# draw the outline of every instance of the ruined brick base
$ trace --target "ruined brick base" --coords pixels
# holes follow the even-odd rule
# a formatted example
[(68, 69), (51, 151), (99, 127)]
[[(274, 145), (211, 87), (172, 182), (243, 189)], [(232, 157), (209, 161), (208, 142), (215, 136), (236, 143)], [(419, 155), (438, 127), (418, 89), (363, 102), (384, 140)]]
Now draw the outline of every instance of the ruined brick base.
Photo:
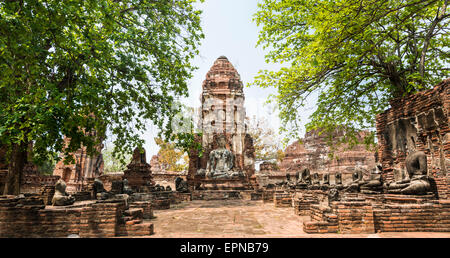
[(195, 200), (223, 200), (238, 199), (242, 199), (242, 197), (240, 191), (232, 190), (200, 190), (198, 191), (194, 191), (192, 194), (192, 199)]
[(275, 192), (274, 195), (273, 199), (275, 207), (292, 207), (293, 205), (293, 199), (294, 193), (284, 192)]
[(231, 179), (210, 179), (196, 178), (192, 181), (187, 182), (193, 185), (199, 186), (194, 189), (199, 190), (241, 190), (239, 191), (246, 190), (252, 190), (253, 188), (252, 184), (247, 178)]
[(264, 203), (266, 203), (273, 202), (274, 198), (274, 193), (275, 195), (276, 190), (264, 190), (262, 194), (262, 199)]
[[(353, 234), (387, 232), (450, 232), (450, 200), (429, 200), (427, 196), (403, 196), (381, 195), (376, 199), (355, 198), (342, 201), (334, 202), (330, 206), (322, 204), (313, 204), (311, 199), (301, 199), (297, 200), (296, 213), (300, 215), (307, 215), (311, 216), (311, 221), (303, 223), (305, 233), (348, 233)], [(309, 212), (299, 208), (309, 206)]]
[(179, 202), (188, 201), (192, 201), (192, 195), (193, 194), (189, 193), (173, 192), (173, 195), (175, 199)]
[(303, 216), (311, 215), (310, 209), (311, 205), (319, 204), (319, 198), (316, 196), (312, 194), (304, 194), (300, 196), (297, 196), (299, 197), (293, 199), (294, 212), (296, 215)]
[(153, 234), (153, 224), (142, 220), (146, 217), (152, 217), (152, 209), (150, 203), (137, 203), (130, 205), (130, 209), (126, 209), (124, 200), (108, 201), (88, 201), (75, 203), (74, 205), (57, 207), (49, 206), (45, 206), (41, 198), (36, 196), (26, 197), (0, 196), (0, 237), (10, 237), (14, 238), (31, 237), (66, 237), (73, 234), (83, 237), (106, 237), (129, 236), (144, 236)]
[(133, 202), (140, 201), (144, 201), (151, 202), (152, 204), (152, 208), (155, 210), (170, 209), (170, 207), (171, 203), (175, 203), (177, 201), (174, 199), (173, 192), (171, 191), (161, 191), (161, 192), (139, 193), (134, 193), (130, 196), (130, 200)]
[(262, 200), (262, 196), (263, 192), (258, 190), (243, 190), (245, 191), (240, 191), (240, 194), (243, 200)]

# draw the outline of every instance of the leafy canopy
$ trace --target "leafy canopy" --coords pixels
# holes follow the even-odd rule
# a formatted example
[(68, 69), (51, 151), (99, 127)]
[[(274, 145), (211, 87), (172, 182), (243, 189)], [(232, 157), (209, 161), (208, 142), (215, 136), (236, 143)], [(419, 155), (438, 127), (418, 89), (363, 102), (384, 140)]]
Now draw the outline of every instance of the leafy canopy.
[[(321, 128), (329, 132), (343, 126), (349, 133), (346, 141), (355, 140), (355, 129), (374, 129), (375, 115), (386, 109), (390, 100), (432, 87), (449, 75), (449, 21), (448, 0), (323, 0), (319, 1), (297, 0), (265, 0), (259, 4), (259, 11), (253, 16), (258, 26), (262, 26), (259, 36), (258, 45), (268, 49), (265, 62), (283, 63), (284, 67), (277, 71), (261, 71), (252, 84), (261, 87), (275, 87), (279, 92), (270, 99), (279, 104), (283, 130), (298, 138), (300, 115), (298, 111), (311, 96), (318, 96), (317, 107), (307, 126), (307, 130)], [(373, 133), (365, 139), (373, 142)]]
[(284, 157), (283, 146), (282, 142), (279, 138), (279, 136), (271, 126), (266, 118), (253, 116), (252, 118), (247, 120), (248, 132), (252, 137), (255, 150), (255, 157), (257, 161), (281, 161)]
[(120, 172), (125, 171), (132, 158), (132, 154), (128, 153), (124, 153), (122, 154), (123, 158), (123, 160), (121, 160), (115, 157), (114, 152), (114, 145), (110, 144), (107, 143), (105, 147), (102, 151), (102, 156), (104, 163), (104, 173), (109, 173)]
[[(194, 7), (195, 0), (120, 0), (47, 0), (10, 0), (0, 2), (0, 142), (10, 147), (25, 142), (34, 142), (35, 161), (44, 160), (49, 154), (64, 150), (67, 155), (83, 145), (92, 153), (107, 131), (114, 135), (116, 152), (129, 153), (143, 142), (139, 135), (144, 129), (149, 119), (167, 135), (171, 134), (170, 121), (177, 110), (171, 107), (176, 98), (188, 95), (187, 82), (195, 68), (189, 62), (198, 52), (197, 48), (203, 36), (200, 25), (200, 11)], [(63, 140), (64, 135), (72, 139), (66, 149)]]
[(157, 155), (159, 164), (163, 170), (179, 172), (184, 171), (188, 169), (189, 159), (188, 155), (183, 149), (177, 148), (176, 144), (172, 142), (167, 142), (160, 138), (154, 138), (155, 142), (160, 148)]

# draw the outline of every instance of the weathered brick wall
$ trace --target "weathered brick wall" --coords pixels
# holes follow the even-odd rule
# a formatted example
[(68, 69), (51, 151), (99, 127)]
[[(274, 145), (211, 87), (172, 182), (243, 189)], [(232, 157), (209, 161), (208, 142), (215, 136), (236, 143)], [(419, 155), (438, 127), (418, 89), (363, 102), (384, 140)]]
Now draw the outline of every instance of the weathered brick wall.
[(387, 204), (375, 206), (374, 205), (373, 212), (375, 230), (383, 232), (450, 232), (450, 200), (439, 200), (432, 203), (418, 204)]
[[(123, 214), (126, 208), (125, 202), (86, 202), (81, 204), (62, 207), (45, 207), (40, 197), (33, 197), (21, 198), (10, 196), (2, 196), (0, 199), (0, 237), (11, 237), (15, 238), (28, 237), (66, 237), (71, 234), (76, 234), (82, 237), (103, 237), (151, 235), (153, 232), (153, 223), (142, 222), (142, 217), (133, 218), (133, 223), (127, 223), (123, 219)], [(144, 209), (139, 214), (143, 214), (151, 212), (151, 207), (143, 204), (134, 204)]]
[(238, 199), (242, 199), (241, 194), (240, 196), (240, 191), (226, 190), (206, 190), (202, 191), (194, 191), (192, 194), (192, 199), (195, 200), (221, 200)]
[(192, 201), (192, 194), (190, 193), (183, 193), (174, 191), (172, 194), (173, 194), (174, 198), (181, 202), (186, 201)]
[(25, 205), (21, 207), (16, 207), (16, 205), (20, 203), (19, 199), (15, 200), (9, 199), (0, 199), (0, 237), (66, 237), (71, 234), (79, 234), (79, 228), (81, 208), (77, 208), (68, 210), (64, 209), (58, 210), (43, 210), (44, 204)]
[(23, 193), (36, 193), (40, 192), (42, 186), (47, 185), (53, 185), (59, 180), (59, 176), (54, 176), (34, 175), (24, 175), (21, 183), (20, 192)]
[(101, 180), (103, 182), (104, 188), (107, 191), (111, 191), (112, 187), (112, 182), (115, 181), (119, 181), (123, 180), (123, 172), (119, 172), (115, 173), (110, 173), (104, 174), (98, 177), (100, 181)]
[(313, 194), (309, 194), (305, 193), (306, 194), (300, 194), (299, 196), (295, 196), (293, 204), (294, 204), (294, 214), (302, 216), (311, 215), (310, 209), (311, 205), (318, 204), (319, 204), (319, 198)]
[(269, 202), (273, 202), (274, 198), (274, 196), (275, 190), (264, 190), (262, 194), (262, 199), (264, 203)]
[(152, 201), (155, 210), (171, 209), (170, 208), (170, 203), (171, 205), (170, 199), (156, 199)]
[(405, 98), (401, 98), (391, 101), (391, 108), (380, 114), (376, 118), (377, 135), (379, 146), (379, 157), (383, 167), (383, 178), (388, 181), (398, 179), (402, 174), (406, 173), (405, 162), (407, 154), (415, 149), (426, 152), (428, 164), (428, 175), (434, 179), (435, 189), (438, 195), (439, 199), (446, 199), (450, 198), (450, 191), (449, 187), (450, 183), (450, 129), (449, 125), (450, 99), (450, 79), (446, 79), (432, 89), (421, 92)]
[(160, 164), (158, 155), (153, 155), (150, 162), (151, 170), (154, 182), (160, 185), (165, 186), (169, 185), (172, 189), (175, 189), (175, 178), (180, 177), (184, 180), (186, 180), (188, 172), (186, 171), (177, 172), (175, 171), (170, 171), (166, 170), (162, 164)]
[(164, 191), (162, 192), (140, 193), (135, 193), (130, 196), (130, 201), (134, 202), (139, 201), (149, 201), (152, 203), (152, 207), (154, 210), (169, 209), (172, 202), (174, 201), (170, 201), (174, 198), (173, 196), (173, 192), (169, 191)]
[[(59, 180), (59, 176), (35, 175), (37, 174), (30, 175), (24, 174), (22, 178), (20, 189), (21, 194), (22, 193), (39, 193), (42, 187), (48, 185), (53, 185)], [(7, 172), (7, 170), (0, 170), (0, 194), (4, 193), (3, 192), (4, 186), (6, 182)]]
[(314, 204), (310, 206), (310, 210), (309, 213), (311, 217), (312, 221), (305, 221), (303, 224), (303, 230), (307, 233), (338, 233), (338, 222), (336, 214), (331, 213), (331, 209), (328, 207)]
[(91, 192), (83, 191), (79, 191), (81, 192), (77, 192), (72, 195), (74, 197), (76, 201), (84, 201), (94, 199), (91, 197), (93, 197)]
[(43, 201), (44, 204), (47, 205), (51, 205), (52, 203), (52, 199), (54, 195), (55, 191), (55, 186), (53, 185), (49, 185), (47, 186), (43, 186), (40, 191), (40, 196)]
[(260, 191), (255, 191), (251, 193), (250, 201), (251, 200), (262, 200), (263, 198), (263, 191), (258, 190)]
[(156, 172), (156, 173), (152, 171), (153, 179), (155, 183), (165, 187), (170, 185), (171, 189), (175, 190), (175, 180), (177, 177), (181, 177), (184, 180), (186, 180), (186, 176), (187, 175), (176, 172), (169, 171), (165, 172)]
[(80, 237), (112, 237), (116, 236), (116, 226), (119, 222), (122, 213), (125, 209), (125, 203), (105, 203), (93, 204), (92, 206), (84, 207), (81, 212), (80, 217), (79, 233)]
[(293, 193), (279, 192), (275, 192), (274, 195), (273, 199), (275, 207), (292, 207), (293, 205)]
[[(430, 200), (418, 199), (416, 203), (405, 203), (406, 199), (398, 203), (391, 203), (395, 199), (386, 200), (379, 201), (345, 201), (333, 202), (331, 207), (320, 205), (310, 205), (309, 214), (311, 217), (311, 221), (303, 223), (305, 233), (330, 233), (334, 232), (354, 234), (382, 232), (450, 232), (450, 200)], [(410, 201), (415, 198), (410, 198)]]
[[(259, 186), (263, 187), (272, 184), (274, 185), (281, 182), (286, 181), (286, 173), (282, 171), (278, 170), (274, 171), (275, 170), (264, 170), (266, 171), (261, 171), (255, 175), (255, 177)], [(290, 173), (292, 178), (293, 177), (295, 176), (295, 173)]]
[(146, 219), (151, 219), (154, 217), (153, 214), (153, 206), (151, 202), (146, 201), (142, 201), (140, 202), (134, 202), (129, 204), (130, 208), (134, 208), (132, 209), (138, 208), (142, 209), (143, 213), (143, 218)]
[[(342, 177), (344, 184), (350, 181), (356, 165), (368, 171), (375, 167), (375, 156), (373, 152), (367, 150), (364, 144), (360, 144), (352, 147), (343, 144), (334, 149), (330, 148), (328, 141), (328, 136), (320, 130), (311, 130), (306, 133), (304, 138), (289, 145), (285, 150), (285, 156), (279, 166), (283, 175), (289, 173), (292, 177), (297, 172), (304, 168), (309, 168), (311, 173), (318, 173), (322, 179), (324, 173), (330, 173), (330, 183), (334, 183), (335, 178), (334, 175), (338, 172), (342, 173)], [(333, 139), (335, 140), (341, 137), (345, 134), (345, 130), (338, 130), (333, 135)], [(369, 133), (366, 131), (361, 131), (358, 135), (360, 141)], [(332, 153), (335, 155), (332, 158), (328, 155)], [(273, 175), (272, 179), (277, 179)], [(276, 173), (271, 174), (276, 175)]]
[(336, 202), (332, 205), (333, 207), (333, 213), (337, 214), (338, 224), (338, 229), (340, 233), (353, 233), (357, 234), (362, 233), (375, 233), (374, 220), (374, 214), (372, 205), (368, 202), (347, 202)]

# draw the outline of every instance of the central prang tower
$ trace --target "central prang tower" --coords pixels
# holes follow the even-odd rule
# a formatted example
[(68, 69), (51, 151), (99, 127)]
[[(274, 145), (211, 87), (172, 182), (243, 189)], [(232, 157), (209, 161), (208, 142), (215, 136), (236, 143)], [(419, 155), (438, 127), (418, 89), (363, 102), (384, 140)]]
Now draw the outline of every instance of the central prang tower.
[(202, 143), (203, 154), (200, 158), (196, 151), (191, 151), (188, 178), (188, 183), (196, 189), (223, 189), (227, 190), (252, 189), (257, 185), (254, 174), (255, 170), (254, 166), (255, 160), (253, 141), (252, 137), (248, 134), (245, 122), (245, 115), (243, 85), (239, 74), (226, 57), (220, 56), (208, 72), (202, 86), (200, 118), (199, 128), (202, 132), (202, 136), (196, 139)]

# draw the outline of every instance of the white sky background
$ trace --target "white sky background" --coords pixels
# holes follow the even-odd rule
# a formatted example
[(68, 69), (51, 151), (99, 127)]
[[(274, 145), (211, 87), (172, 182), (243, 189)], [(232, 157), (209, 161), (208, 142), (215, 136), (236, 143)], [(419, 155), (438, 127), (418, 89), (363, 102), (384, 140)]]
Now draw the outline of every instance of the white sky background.
[[(262, 1), (254, 0), (205, 0), (205, 2), (197, 4), (201, 10), (203, 10), (201, 23), (205, 37), (202, 41), (199, 50), (199, 55), (193, 61), (193, 65), (199, 68), (194, 72), (193, 77), (189, 82), (189, 97), (182, 102), (188, 106), (196, 108), (200, 107), (200, 96), (202, 89), (202, 84), (207, 73), (217, 58), (222, 55), (226, 56), (238, 72), (244, 85), (245, 103), (246, 113), (247, 117), (266, 117), (270, 125), (273, 129), (277, 130), (280, 124), (277, 114), (271, 111), (273, 109), (264, 104), (270, 94), (275, 94), (276, 90), (273, 88), (264, 89), (257, 87), (247, 87), (247, 84), (253, 81), (259, 70), (264, 69), (273, 70), (277, 70), (282, 66), (275, 64), (267, 64), (264, 60), (264, 56), (266, 52), (262, 47), (256, 47), (259, 29), (252, 20), (253, 16), (257, 11), (257, 3)], [(144, 146), (147, 156), (148, 163), (152, 156), (157, 154), (159, 148), (153, 140), (157, 134), (156, 127), (149, 125), (147, 131), (143, 136), (146, 142)], [(312, 114), (314, 105), (310, 105), (302, 111), (304, 115), (302, 122), (303, 126), (308, 121), (308, 117)], [(303, 130), (299, 135), (305, 135)]]

